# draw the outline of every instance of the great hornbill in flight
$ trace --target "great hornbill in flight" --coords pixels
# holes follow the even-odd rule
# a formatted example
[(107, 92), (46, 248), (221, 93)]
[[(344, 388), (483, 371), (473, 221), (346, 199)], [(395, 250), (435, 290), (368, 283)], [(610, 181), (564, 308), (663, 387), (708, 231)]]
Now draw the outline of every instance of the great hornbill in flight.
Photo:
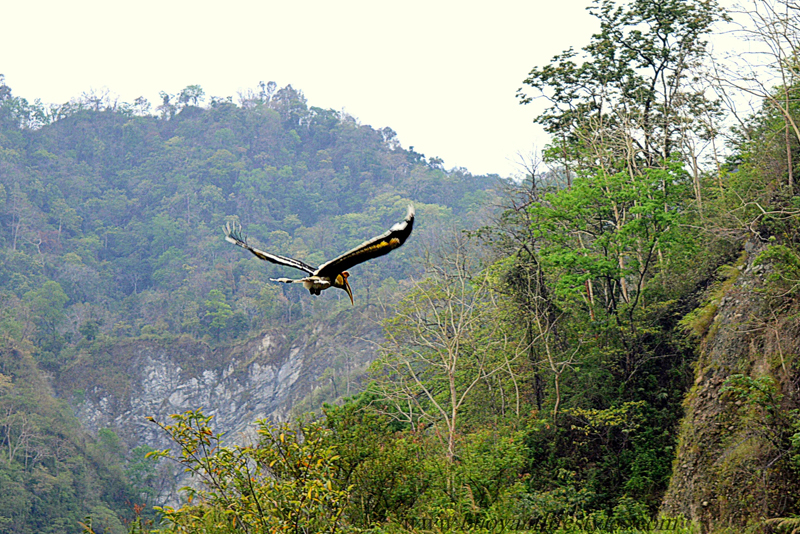
[(225, 239), (229, 242), (248, 250), (260, 259), (274, 263), (295, 268), (305, 272), (310, 275), (299, 279), (279, 278), (270, 280), (275, 282), (292, 283), (300, 283), (314, 295), (319, 295), (321, 291), (331, 287), (342, 289), (347, 292), (353, 305), (353, 296), (348, 280), (350, 274), (347, 270), (354, 266), (371, 259), (379, 257), (401, 246), (411, 234), (415, 215), (414, 207), (410, 204), (405, 219), (392, 226), (390, 230), (361, 244), (336, 258), (323, 264), (316, 269), (299, 260), (270, 253), (251, 247), (241, 233), (241, 227), (228, 223), (225, 228)]

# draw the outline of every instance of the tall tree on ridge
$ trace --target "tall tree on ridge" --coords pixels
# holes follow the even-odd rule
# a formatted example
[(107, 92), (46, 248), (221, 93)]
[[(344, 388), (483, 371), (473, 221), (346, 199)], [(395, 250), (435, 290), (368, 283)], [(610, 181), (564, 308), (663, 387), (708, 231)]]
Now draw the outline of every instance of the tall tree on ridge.
[[(523, 83), (535, 92), (532, 96), (525, 88), (520, 88), (517, 95), (523, 104), (531, 103), (538, 94), (545, 97), (550, 105), (536, 119), (555, 139), (545, 154), (547, 160), (560, 163), (569, 170), (581, 172), (587, 168), (598, 168), (612, 172), (626, 169), (633, 173), (640, 172), (642, 168), (658, 166), (674, 152), (681, 149), (680, 135), (684, 135), (686, 118), (699, 115), (716, 106), (699, 90), (690, 89), (688, 83), (705, 53), (707, 43), (702, 37), (709, 33), (714, 22), (725, 16), (715, 0), (636, 0), (621, 4), (613, 0), (595, 0), (589, 12), (599, 19), (601, 27), (580, 54), (571, 48), (555, 56), (547, 66), (533, 68)], [(695, 131), (695, 135), (706, 135), (704, 131)]]

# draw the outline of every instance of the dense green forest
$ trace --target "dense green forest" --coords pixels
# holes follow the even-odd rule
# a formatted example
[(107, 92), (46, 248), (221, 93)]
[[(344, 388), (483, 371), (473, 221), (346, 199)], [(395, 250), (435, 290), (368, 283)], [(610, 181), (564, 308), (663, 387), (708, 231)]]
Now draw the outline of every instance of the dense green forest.
[[(90, 340), (99, 335), (136, 336), (143, 334), (236, 337), (251, 328), (259, 328), (277, 317), (313, 313), (299, 294), (263, 283), (279, 269), (250, 262), (219, 239), (226, 220), (238, 220), (253, 239), (311, 263), (320, 263), (400, 219), (410, 197), (426, 222), (445, 224), (455, 214), (466, 213), (485, 202), (494, 180), (458, 170), (447, 172), (420, 154), (400, 148), (392, 130), (377, 131), (332, 111), (307, 107), (301, 92), (264, 85), (237, 106), (228, 99), (214, 99), (206, 109), (193, 105), (203, 89), (191, 86), (176, 96), (165, 95), (160, 117), (137, 115), (138, 107), (99, 101), (79, 101), (47, 111), (13, 95), (4, 84), (2, 153), (3, 245), (2, 279), (8, 335), (17, 338), (32, 337), (38, 346), (37, 357), (48, 369), (56, 370), (68, 360), (67, 346), (83, 337)], [(414, 264), (401, 255), (384, 270), (384, 277), (408, 275)], [(374, 285), (378, 273), (369, 271), (355, 291)], [(35, 129), (27, 127), (41, 114), (47, 124)]]
[[(711, 62), (707, 40), (713, 28), (729, 19), (712, 0), (595, 0), (589, 8), (601, 27), (580, 50), (569, 49), (530, 71), (517, 95), (521, 103), (546, 102), (536, 119), (553, 139), (520, 181), (475, 175), (402, 147), (391, 129), (376, 130), (338, 112), (308, 106), (300, 90), (263, 83), (238, 98), (207, 97), (199, 85), (166, 95), (155, 109), (141, 98), (131, 105), (89, 95), (58, 107), (28, 102), (0, 80), (0, 478), (0, 532), (328, 532), (595, 531), (670, 525), (674, 532), (792, 529), (800, 512), (799, 302), (800, 246), (797, 164), (800, 159), (800, 81), (797, 61), (800, 12), (792, 2), (759, 0), (749, 13), (751, 38), (770, 46), (772, 60), (759, 67), (764, 81)], [(357, 395), (331, 394), (288, 422), (258, 421), (255, 441), (237, 443), (200, 408), (152, 422), (174, 442), (172, 450), (133, 449), (109, 428), (90, 437), (71, 414), (84, 391), (64, 381), (81, 357), (119, 342), (196, 340), (212, 347), (236, 347), (271, 329), (295, 332), (368, 318), (379, 322), (383, 338)], [(401, 220), (408, 202), (416, 206), (417, 222), (408, 244), (354, 273), (355, 310), (342, 291), (312, 297), (301, 288), (271, 284), (267, 279), (289, 273), (224, 243), (222, 226), (237, 221), (259, 246), (317, 265)], [(157, 465), (175, 461), (196, 477), (181, 503), (157, 502)], [(761, 106), (746, 117), (725, 106), (733, 90), (748, 91)], [(111, 364), (96, 380), (125, 383)], [(712, 398), (715, 409), (687, 415), (703, 397)], [(742, 344), (745, 356), (715, 361), (716, 351), (736, 355)], [(684, 489), (688, 475), (700, 490)], [(721, 450), (718, 462), (701, 459)]]

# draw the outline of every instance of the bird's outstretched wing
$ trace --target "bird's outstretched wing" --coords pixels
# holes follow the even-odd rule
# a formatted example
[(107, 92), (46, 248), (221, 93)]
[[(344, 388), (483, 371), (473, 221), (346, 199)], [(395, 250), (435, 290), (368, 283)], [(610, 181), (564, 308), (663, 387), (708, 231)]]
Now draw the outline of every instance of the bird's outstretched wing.
[(371, 259), (379, 257), (401, 246), (411, 234), (415, 215), (414, 207), (409, 204), (407, 214), (404, 220), (396, 224), (388, 231), (363, 243), (334, 259), (320, 266), (314, 274), (318, 276), (333, 276), (347, 270), (356, 265)]
[(262, 260), (299, 269), (309, 274), (313, 274), (315, 269), (307, 264), (299, 260), (269, 253), (263, 251), (255, 248), (247, 244), (246, 238), (241, 235), (241, 227), (227, 223), (225, 227), (225, 237), (226, 241), (246, 249)]

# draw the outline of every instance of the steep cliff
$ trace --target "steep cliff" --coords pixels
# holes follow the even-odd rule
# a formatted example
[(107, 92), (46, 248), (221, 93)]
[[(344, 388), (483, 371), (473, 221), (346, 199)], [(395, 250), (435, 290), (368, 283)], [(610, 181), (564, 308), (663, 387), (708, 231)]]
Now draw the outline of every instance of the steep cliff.
[[(164, 434), (145, 418), (151, 416), (160, 421), (168, 421), (169, 415), (203, 407), (205, 415), (215, 415), (215, 428), (227, 434), (231, 443), (241, 442), (256, 420), (263, 418), (278, 420), (286, 419), (296, 402), (317, 390), (332, 390), (317, 394), (317, 400), (329, 400), (337, 393), (347, 393), (346, 381), (374, 357), (374, 341), (381, 336), (375, 322), (348, 310), (325, 322), (303, 324), (292, 331), (276, 327), (246, 342), (213, 348), (202, 342), (185, 338), (171, 339), (125, 339), (112, 342), (97, 342), (83, 350), (78, 360), (58, 380), (61, 395), (72, 401), (79, 419), (93, 434), (104, 428), (110, 428), (125, 440), (130, 447), (144, 444), (154, 448), (165, 448), (171, 446)], [(354, 330), (353, 325), (360, 322), (363, 326)]]
[(756, 523), (766, 518), (785, 516), (797, 512), (799, 484), (793, 462), (792, 437), (797, 429), (794, 411), (798, 406), (796, 392), (800, 374), (796, 356), (800, 350), (800, 324), (796, 314), (797, 308), (790, 295), (773, 289), (775, 265), (763, 260), (766, 244), (750, 242), (746, 245), (738, 263), (720, 269), (722, 279), (712, 288), (705, 304), (683, 320), (701, 338), (701, 355), (696, 365), (694, 385), (685, 399), (685, 416), (680, 429), (679, 442), (671, 482), (663, 503), (663, 511), (669, 515), (681, 514), (702, 524), (705, 531), (714, 532)]

